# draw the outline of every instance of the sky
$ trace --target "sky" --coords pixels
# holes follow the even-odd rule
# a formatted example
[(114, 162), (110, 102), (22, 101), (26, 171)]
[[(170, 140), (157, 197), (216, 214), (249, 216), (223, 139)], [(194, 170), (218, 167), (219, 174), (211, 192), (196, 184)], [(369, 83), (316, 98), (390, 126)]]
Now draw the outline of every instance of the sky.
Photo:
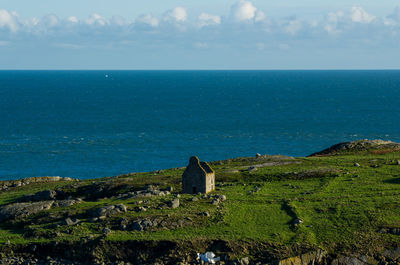
[(201, 0), (112, 0), (0, 0), (0, 69), (185, 69), (400, 69), (400, 0), (366, 0), (362, 1), (342, 0)]

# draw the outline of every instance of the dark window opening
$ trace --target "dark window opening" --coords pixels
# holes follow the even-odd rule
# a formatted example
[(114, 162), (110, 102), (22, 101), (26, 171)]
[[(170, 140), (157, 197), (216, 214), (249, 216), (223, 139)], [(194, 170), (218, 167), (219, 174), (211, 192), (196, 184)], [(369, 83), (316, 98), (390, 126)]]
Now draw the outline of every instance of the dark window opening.
[(197, 192), (197, 188), (195, 187), (193, 187), (193, 192), (191, 193), (196, 194)]

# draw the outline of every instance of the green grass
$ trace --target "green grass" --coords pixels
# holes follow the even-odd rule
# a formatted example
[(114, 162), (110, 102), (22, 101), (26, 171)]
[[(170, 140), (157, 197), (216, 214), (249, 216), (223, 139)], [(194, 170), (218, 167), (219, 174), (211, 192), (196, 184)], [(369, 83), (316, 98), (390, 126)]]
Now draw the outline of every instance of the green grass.
[[(55, 208), (31, 217), (15, 226), (5, 225), (0, 226), (0, 243), (9, 240), (16, 244), (23, 244), (29, 242), (61, 240), (78, 241), (88, 236), (101, 236), (101, 229), (105, 226), (113, 227), (113, 231), (105, 239), (113, 241), (140, 240), (207, 240), (218, 239), (237, 242), (241, 240), (283, 245), (304, 244), (310, 246), (332, 248), (339, 244), (349, 246), (358, 245), (369, 246), (369, 242), (379, 242), (383, 244), (400, 243), (400, 236), (378, 233), (382, 227), (400, 228), (400, 167), (392, 161), (400, 159), (400, 152), (383, 154), (355, 154), (326, 157), (299, 158), (288, 160), (281, 158), (244, 158), (211, 163), (216, 172), (216, 184), (224, 184), (211, 194), (225, 194), (229, 199), (218, 206), (211, 205), (211, 199), (201, 199), (195, 203), (191, 201), (192, 195), (181, 195), (181, 206), (176, 209), (156, 209), (174, 198), (174, 195), (128, 200), (111, 198), (88, 201), (66, 208)], [(159, 172), (133, 174), (112, 178), (91, 180), (74, 183), (74, 185), (83, 186), (102, 182), (120, 188), (120, 192), (142, 189), (146, 184), (154, 184), (164, 188), (172, 186), (176, 192), (180, 190), (180, 179), (183, 169), (172, 169)], [(193, 225), (168, 230), (158, 229), (143, 232), (118, 230), (115, 225), (122, 217), (131, 220), (157, 217), (178, 220), (188, 217), (193, 219)], [(66, 190), (74, 192), (80, 189), (67, 182), (45, 183), (37, 183), (0, 193), (0, 205), (14, 202), (23, 196), (40, 190), (53, 189)], [(96, 207), (124, 203), (129, 208), (128, 212), (111, 218), (103, 223), (90, 223), (86, 212)], [(82, 220), (82, 224), (70, 227), (63, 226), (53, 227), (67, 216), (77, 217)], [(261, 167), (249, 173), (246, 167), (267, 163), (272, 161), (289, 161), (290, 163)], [(134, 212), (139, 199), (151, 208), (145, 212)], [(198, 215), (206, 210), (211, 214), (210, 218)], [(25, 233), (28, 229), (40, 236), (33, 237)], [(295, 226), (292, 222), (298, 218), (302, 220), (302, 224)], [(54, 237), (48, 236), (55, 232), (59, 234)], [(355, 167), (353, 163), (359, 163), (361, 167)], [(254, 192), (257, 186), (261, 188), (258, 192)], [(229, 172), (238, 169), (237, 174)]]

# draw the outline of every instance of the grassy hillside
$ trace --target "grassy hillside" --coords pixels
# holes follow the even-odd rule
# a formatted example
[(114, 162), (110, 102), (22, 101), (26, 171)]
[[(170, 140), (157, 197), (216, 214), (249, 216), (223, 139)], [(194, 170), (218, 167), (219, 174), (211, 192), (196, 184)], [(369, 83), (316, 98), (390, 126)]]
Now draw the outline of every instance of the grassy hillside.
[[(66, 242), (70, 243), (100, 239), (107, 242), (142, 241), (159, 241), (186, 242), (192, 246), (189, 252), (211, 250), (209, 246), (197, 242), (225, 241), (230, 247), (230, 254), (236, 256), (250, 256), (265, 251), (279, 258), (293, 255), (300, 249), (323, 249), (329, 252), (360, 252), (371, 253), (400, 245), (400, 151), (386, 152), (359, 151), (328, 154), (304, 158), (296, 158), (280, 156), (263, 156), (251, 158), (239, 158), (209, 163), (216, 172), (217, 189), (209, 195), (178, 195), (181, 188), (180, 181), (184, 168), (81, 181), (66, 181), (42, 182), (15, 184), (0, 193), (0, 207), (16, 203), (31, 203), (33, 199), (27, 196), (46, 190), (56, 191), (54, 202), (81, 199), (70, 206), (53, 206), (49, 209), (19, 218), (9, 218), (0, 224), (0, 243), (6, 246), (21, 246), (51, 242)], [(103, 216), (93, 214), (99, 207), (123, 204), (128, 209)], [(166, 195), (137, 195), (149, 190), (173, 191)], [(145, 220), (155, 223), (137, 230), (138, 223)], [(173, 209), (170, 202), (179, 196), (179, 207)], [(217, 195), (226, 195), (226, 200), (217, 201)], [(74, 222), (67, 225), (68, 218)]]

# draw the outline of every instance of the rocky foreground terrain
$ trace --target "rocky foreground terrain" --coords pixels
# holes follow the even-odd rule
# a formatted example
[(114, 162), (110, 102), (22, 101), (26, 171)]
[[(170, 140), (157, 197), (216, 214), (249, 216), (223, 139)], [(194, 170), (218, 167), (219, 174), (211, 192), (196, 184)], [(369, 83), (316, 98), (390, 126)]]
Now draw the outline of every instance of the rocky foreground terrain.
[(400, 144), (391, 142), (363, 140), (339, 144), (305, 158), (301, 157), (258, 155), (248, 158), (237, 158), (209, 163), (216, 172), (216, 190), (209, 194), (181, 194), (181, 177), (184, 167), (145, 173), (135, 173), (113, 177), (85, 180), (55, 177), (44, 177), (0, 182), (0, 264), (196, 264), (205, 263), (197, 258), (197, 253), (213, 252), (221, 260), (216, 263), (228, 264), (400, 264)]

